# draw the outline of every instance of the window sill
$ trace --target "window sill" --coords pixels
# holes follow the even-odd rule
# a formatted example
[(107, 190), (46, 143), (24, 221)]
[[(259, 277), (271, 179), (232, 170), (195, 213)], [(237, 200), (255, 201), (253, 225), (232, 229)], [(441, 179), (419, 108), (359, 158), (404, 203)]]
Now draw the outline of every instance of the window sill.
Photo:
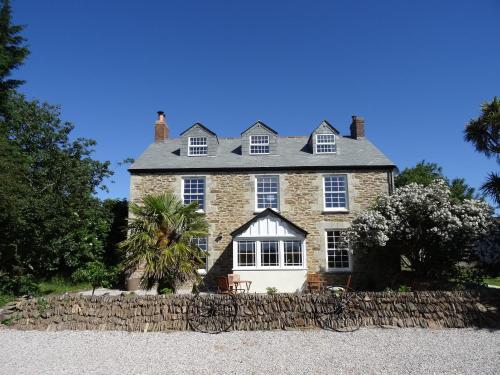
[(330, 209), (328, 210), (324, 210), (323, 209), (322, 214), (336, 214), (340, 213), (345, 214), (350, 213), (349, 209)]
[[(266, 210), (267, 208), (266, 209), (262, 209), (256, 210), (252, 213), (255, 214), (259, 214)], [(275, 212), (280, 213), (280, 210), (278, 209), (274, 209), (276, 208), (268, 207), (271, 209)]]
[(351, 273), (352, 271), (352, 269), (328, 269), (324, 272), (329, 273)]
[(261, 267), (257, 268), (251, 267), (235, 267), (234, 266), (233, 271), (294, 271), (307, 270), (307, 268), (305, 267), (284, 267), (280, 268), (276, 267)]

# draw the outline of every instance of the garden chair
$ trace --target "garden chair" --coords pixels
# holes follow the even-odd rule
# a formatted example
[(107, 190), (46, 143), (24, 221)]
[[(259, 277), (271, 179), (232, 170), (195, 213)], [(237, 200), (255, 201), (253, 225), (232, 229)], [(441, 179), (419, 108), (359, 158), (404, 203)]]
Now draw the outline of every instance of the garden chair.
[(307, 273), (307, 285), (308, 289), (310, 292), (315, 291), (321, 291), (325, 289), (326, 283), (323, 279), (322, 281), (320, 274), (316, 273)]
[(238, 287), (240, 284), (241, 279), (239, 274), (232, 273), (234, 274), (228, 274), (228, 277), (227, 275), (229, 287), (234, 293), (238, 293), (239, 292), (243, 293), (247, 290), (243, 288), (238, 288)]
[(233, 288), (229, 285), (228, 277), (224, 276), (218, 276), (214, 279), (216, 280), (217, 289), (217, 293), (222, 294), (234, 294)]

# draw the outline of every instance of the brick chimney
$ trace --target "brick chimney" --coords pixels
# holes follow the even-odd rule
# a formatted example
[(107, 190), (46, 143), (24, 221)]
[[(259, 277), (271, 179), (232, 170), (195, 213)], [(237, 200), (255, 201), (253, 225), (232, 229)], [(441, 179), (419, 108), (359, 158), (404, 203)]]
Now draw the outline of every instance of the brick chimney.
[(363, 117), (359, 117), (354, 115), (353, 117), (352, 115), (352, 122), (350, 126), (351, 137), (355, 139), (361, 138), (365, 136), (365, 122)]
[(163, 111), (158, 111), (158, 118), (156, 122), (155, 123), (155, 133), (154, 140), (156, 143), (161, 142), (163, 142), (168, 138), (169, 132), (168, 126), (165, 119), (165, 115)]

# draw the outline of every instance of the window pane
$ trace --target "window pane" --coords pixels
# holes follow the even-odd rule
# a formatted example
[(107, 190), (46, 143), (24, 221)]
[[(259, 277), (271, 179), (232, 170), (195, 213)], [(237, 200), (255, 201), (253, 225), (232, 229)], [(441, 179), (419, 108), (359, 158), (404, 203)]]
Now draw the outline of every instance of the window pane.
[(335, 142), (335, 135), (333, 134), (319, 134), (317, 135), (316, 136), (316, 152), (319, 153), (331, 153), (336, 151)]
[(284, 241), (284, 266), (303, 266), (302, 260), (302, 256), (301, 241)]
[(207, 155), (208, 152), (207, 139), (206, 137), (190, 137), (189, 140), (189, 144), (188, 155), (192, 156), (201, 155)]
[(279, 180), (278, 176), (258, 176), (257, 179), (257, 209), (264, 209), (269, 207), (274, 209), (278, 209), (279, 201)]
[(318, 134), (317, 137), (317, 143), (333, 143), (335, 142), (335, 138), (334, 134)]
[(325, 206), (327, 208), (347, 208), (347, 190), (346, 188), (347, 184), (346, 180), (346, 176), (324, 176)]
[[(209, 251), (208, 250), (208, 238), (206, 237), (197, 237), (192, 239), (193, 243), (197, 245), (199, 248), (205, 252)], [(200, 267), (203, 269), (207, 269), (207, 259), (208, 255), (207, 252), (202, 258), (203, 264), (204, 265)]]
[(238, 241), (238, 266), (255, 266), (255, 255), (256, 253), (255, 242), (251, 241)]
[(347, 245), (341, 238), (341, 231), (327, 231), (327, 249), (328, 269), (349, 269), (349, 250)]
[(205, 178), (184, 178), (184, 189), (183, 194), (184, 200), (184, 204), (188, 204), (192, 202), (198, 202), (199, 206), (199, 209), (204, 210), (204, 204), (205, 182)]
[(250, 154), (267, 154), (270, 152), (269, 143), (269, 136), (265, 135), (257, 135), (253, 136), (250, 136)]
[(278, 243), (277, 241), (261, 241), (261, 266), (279, 266), (279, 262)]
[(335, 146), (336, 145), (330, 144), (318, 144), (316, 145), (317, 149), (317, 153), (332, 153), (336, 151)]

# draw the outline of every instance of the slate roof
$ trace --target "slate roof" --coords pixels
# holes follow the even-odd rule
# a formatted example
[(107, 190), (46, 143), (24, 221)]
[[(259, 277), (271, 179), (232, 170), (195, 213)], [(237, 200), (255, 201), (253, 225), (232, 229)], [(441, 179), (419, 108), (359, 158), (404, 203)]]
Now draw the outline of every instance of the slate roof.
[(215, 133), (202, 124), (198, 122), (196, 123), (195, 123), (187, 129), (180, 133), (181, 136), (188, 132), (191, 129), (196, 126), (198, 126), (205, 130), (205, 131), (213, 136), (217, 137), (216, 133)]
[(181, 139), (168, 139), (164, 142), (151, 144), (128, 170), (132, 172), (161, 171), (181, 171), (188, 170), (192, 171), (223, 170), (252, 170), (319, 169), (340, 169), (345, 168), (353, 169), (357, 168), (390, 169), (395, 167), (394, 163), (390, 160), (369, 141), (365, 138), (353, 139), (349, 137), (337, 136), (337, 152), (334, 154), (314, 155), (308, 143), (309, 136), (299, 137), (278, 137), (277, 155), (243, 155), (241, 149), (241, 138), (219, 138), (219, 143), (215, 156), (202, 156), (198, 157), (180, 156)]

